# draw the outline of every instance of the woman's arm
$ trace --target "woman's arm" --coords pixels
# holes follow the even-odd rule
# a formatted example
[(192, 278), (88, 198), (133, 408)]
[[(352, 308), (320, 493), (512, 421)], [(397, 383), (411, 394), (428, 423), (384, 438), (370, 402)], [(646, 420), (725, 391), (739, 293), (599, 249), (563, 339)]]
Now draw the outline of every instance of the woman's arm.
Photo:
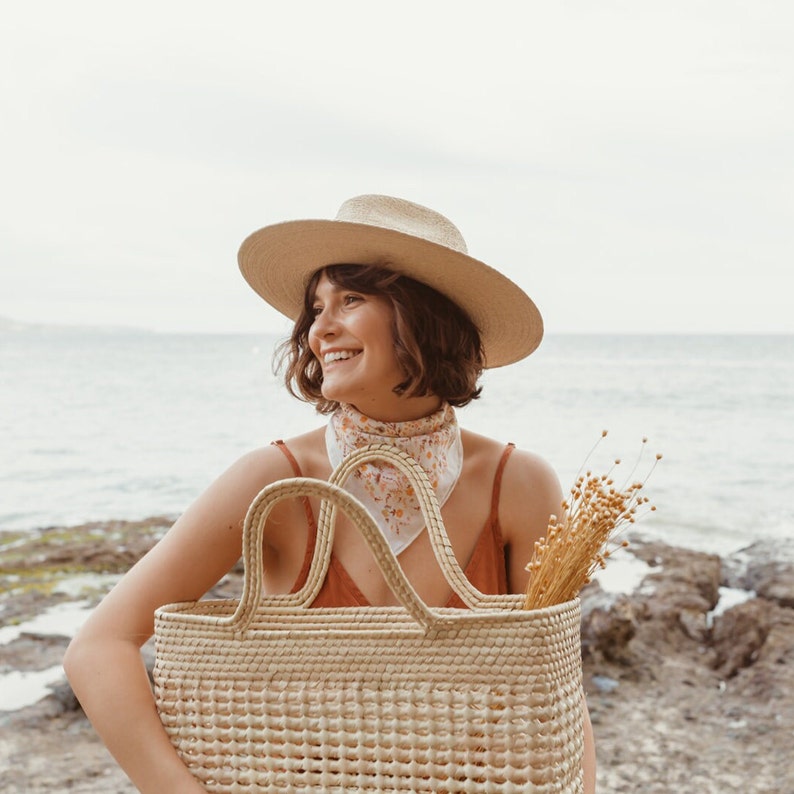
[(111, 753), (141, 792), (185, 794), (204, 791), (180, 760), (160, 722), (139, 649), (153, 633), (155, 609), (165, 603), (198, 599), (228, 571), (240, 557), (243, 520), (249, 504), (266, 483), (288, 475), (282, 455), (274, 448), (266, 448), (246, 455), (219, 477), (176, 522), (162, 540), (123, 577), (95, 610), (67, 649), (63, 664), (71, 684), (86, 713)]
[[(559, 516), (563, 497), (559, 481), (555, 473), (543, 459), (522, 450), (515, 450), (505, 468), (500, 501), (500, 522), (508, 551), (508, 584), (511, 592), (523, 594), (526, 590), (529, 575), (525, 568), (534, 551), (534, 543), (546, 534), (549, 518), (553, 514)], [(593, 732), (587, 705), (584, 701), (584, 754), (583, 758), (584, 794), (594, 794), (596, 779), (596, 758)]]

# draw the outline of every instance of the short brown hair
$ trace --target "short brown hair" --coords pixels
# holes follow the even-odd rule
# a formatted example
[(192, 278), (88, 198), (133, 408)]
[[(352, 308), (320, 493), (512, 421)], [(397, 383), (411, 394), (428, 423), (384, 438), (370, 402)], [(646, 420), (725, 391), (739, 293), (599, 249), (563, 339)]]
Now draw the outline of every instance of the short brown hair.
[(314, 404), (319, 413), (331, 413), (339, 404), (322, 396), (322, 367), (309, 348), (308, 336), (314, 317), (313, 305), (316, 287), (323, 274), (336, 286), (365, 294), (385, 297), (393, 307), (392, 331), (397, 359), (406, 377), (395, 389), (396, 393), (413, 397), (435, 395), (457, 407), (463, 406), (480, 396), (481, 388), (477, 384), (485, 363), (480, 332), (465, 312), (452, 301), (433, 288), (381, 266), (337, 264), (323, 268), (314, 273), (306, 288), (303, 308), (289, 339), (284, 341), (277, 350), (277, 367), (284, 370), (285, 383), (289, 392), (300, 399)]

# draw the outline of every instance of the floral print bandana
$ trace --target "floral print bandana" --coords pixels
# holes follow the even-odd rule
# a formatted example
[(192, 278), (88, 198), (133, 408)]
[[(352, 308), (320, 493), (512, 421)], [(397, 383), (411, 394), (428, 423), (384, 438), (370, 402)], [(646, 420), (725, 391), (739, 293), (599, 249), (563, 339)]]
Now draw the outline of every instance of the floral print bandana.
[[(368, 418), (349, 405), (343, 404), (332, 414), (326, 430), (326, 444), (329, 460), (334, 468), (351, 452), (366, 445), (385, 442), (393, 444), (416, 459), (427, 473), (441, 506), (445, 503), (460, 476), (463, 459), (460, 431), (454, 410), (448, 403), (443, 403), (439, 410), (424, 418), (403, 422), (382, 422)], [(345, 488), (366, 506), (396, 554), (405, 549), (424, 530), (424, 520), (412, 487), (404, 475), (388, 463), (368, 463), (363, 465), (348, 479)]]

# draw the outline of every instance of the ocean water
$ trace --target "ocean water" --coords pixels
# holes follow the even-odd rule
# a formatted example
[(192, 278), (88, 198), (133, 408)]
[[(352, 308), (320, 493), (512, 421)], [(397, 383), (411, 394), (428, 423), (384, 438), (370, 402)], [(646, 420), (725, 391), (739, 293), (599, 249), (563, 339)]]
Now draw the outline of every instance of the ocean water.
[[(637, 526), (645, 534), (692, 548), (728, 553), (757, 539), (791, 536), (794, 526), (794, 414), (794, 336), (609, 336), (551, 335), (526, 362), (485, 373), (483, 397), (458, 413), (462, 426), (539, 452), (553, 464), (567, 487), (604, 428), (609, 431), (589, 460), (594, 471), (606, 470), (615, 456), (624, 460), (618, 470), (628, 474), (642, 448), (637, 474), (647, 472), (656, 452), (664, 454), (646, 487), (658, 510)], [(0, 332), (0, 531), (112, 518), (136, 519), (155, 514), (177, 515), (228, 465), (247, 450), (278, 438), (287, 438), (324, 422), (312, 408), (288, 396), (270, 364), (275, 338), (267, 335), (184, 335), (112, 330), (71, 330), (25, 327)]]

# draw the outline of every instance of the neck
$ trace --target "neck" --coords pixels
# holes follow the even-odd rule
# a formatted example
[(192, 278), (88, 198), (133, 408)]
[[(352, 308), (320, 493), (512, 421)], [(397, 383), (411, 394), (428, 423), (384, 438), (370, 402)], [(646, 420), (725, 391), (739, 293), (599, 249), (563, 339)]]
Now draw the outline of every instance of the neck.
[(358, 403), (352, 406), (355, 410), (373, 420), (383, 422), (400, 422), (411, 421), (428, 416), (438, 411), (442, 404), (442, 400), (434, 395), (426, 397), (402, 397), (397, 400), (394, 405), (386, 406), (373, 404), (369, 406), (365, 403)]
[[(331, 415), (325, 434), (326, 448), (330, 464), (335, 470), (352, 452), (374, 445), (388, 445), (409, 455), (423, 468), (441, 506), (455, 487), (462, 469), (463, 452), (459, 428), (453, 407), (437, 401), (435, 413), (427, 404), (424, 408), (425, 415), (408, 418), (412, 412), (403, 412), (394, 419), (390, 416), (379, 420), (362, 413), (356, 406), (345, 403)], [(407, 476), (391, 465), (376, 456), (363, 461), (343, 486), (362, 501), (388, 540), (394, 552), (398, 553), (413, 541), (423, 531), (426, 521)]]

